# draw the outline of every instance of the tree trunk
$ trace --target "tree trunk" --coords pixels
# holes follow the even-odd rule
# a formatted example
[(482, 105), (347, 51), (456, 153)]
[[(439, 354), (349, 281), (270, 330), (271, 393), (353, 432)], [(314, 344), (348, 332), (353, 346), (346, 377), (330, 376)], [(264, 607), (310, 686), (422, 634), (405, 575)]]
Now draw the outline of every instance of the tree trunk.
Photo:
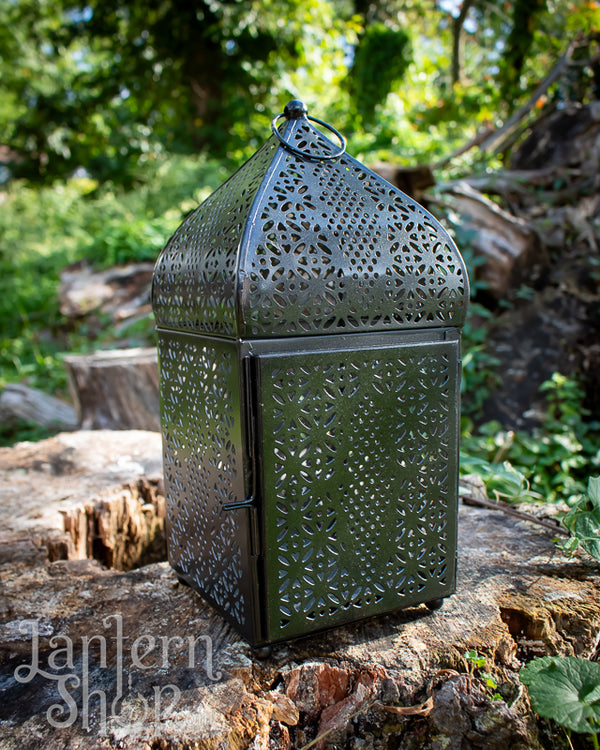
[(452, 84), (460, 83), (461, 78), (463, 49), (462, 30), (469, 11), (473, 4), (474, 0), (463, 0), (459, 14), (453, 21), (452, 27), (453, 31), (452, 62)]
[[(0, 598), (0, 673), (4, 690), (0, 709), (4, 748), (60, 750), (82, 747), (169, 748), (185, 747), (287, 750), (306, 748), (396, 748), (431, 750), (450, 748), (540, 750), (553, 744), (545, 725), (538, 725), (518, 678), (518, 668), (535, 655), (566, 654), (589, 657), (596, 653), (600, 623), (600, 574), (597, 565), (582, 556), (566, 559), (553, 544), (554, 532), (489, 509), (462, 505), (460, 510), (459, 579), (457, 592), (434, 614), (421, 605), (274, 647), (272, 657), (257, 661), (248, 645), (193, 590), (181, 585), (165, 561), (124, 572), (108, 568), (91, 559), (48, 561), (44, 535), (59, 526), (63, 507), (73, 510), (75, 500), (98, 505), (99, 494), (124, 492), (123, 482), (139, 491), (145, 482), (160, 490), (152, 471), (160, 451), (160, 436), (150, 433), (108, 432), (66, 434), (47, 441), (0, 450), (0, 518), (4, 532), (0, 570), (4, 586)], [(123, 538), (117, 515), (103, 533), (104, 540)], [(470, 648), (487, 659), (480, 669), (464, 658)], [(470, 495), (481, 494), (481, 485), (474, 479), (468, 482)], [(490, 688), (481, 674), (491, 673), (499, 687)], [(94, 544), (81, 546), (81, 556), (95, 552)]]
[(65, 358), (71, 391), (77, 408), (81, 427), (85, 429), (129, 429), (160, 430), (157, 353), (154, 348), (102, 351), (89, 355), (70, 355)]

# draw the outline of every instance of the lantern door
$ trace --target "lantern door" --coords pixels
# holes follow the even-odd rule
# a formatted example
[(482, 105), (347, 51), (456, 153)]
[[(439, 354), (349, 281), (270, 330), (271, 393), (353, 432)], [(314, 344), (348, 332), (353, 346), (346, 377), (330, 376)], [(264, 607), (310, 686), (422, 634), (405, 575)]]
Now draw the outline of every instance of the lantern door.
[(308, 339), (252, 342), (249, 356), (254, 406), (255, 501), (261, 521), (263, 576), (260, 587), (265, 609), (266, 639), (277, 641), (449, 595), (455, 590), (460, 358), (458, 332), (451, 328), (438, 331), (343, 335)]

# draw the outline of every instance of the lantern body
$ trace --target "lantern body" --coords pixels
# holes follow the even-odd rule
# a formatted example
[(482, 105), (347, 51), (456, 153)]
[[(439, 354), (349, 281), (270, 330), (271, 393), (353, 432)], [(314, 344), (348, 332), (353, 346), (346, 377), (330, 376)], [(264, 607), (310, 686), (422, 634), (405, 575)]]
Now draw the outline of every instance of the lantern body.
[(188, 582), (255, 646), (279, 641), (404, 607), (443, 598), (455, 589), (460, 365), (460, 329), (466, 313), (468, 281), (463, 261), (447, 232), (426, 210), (345, 153), (331, 158), (340, 150), (301, 113), (291, 116), (248, 162), (182, 223), (158, 258), (153, 283), (153, 304), (158, 332), (169, 560), (181, 578)]

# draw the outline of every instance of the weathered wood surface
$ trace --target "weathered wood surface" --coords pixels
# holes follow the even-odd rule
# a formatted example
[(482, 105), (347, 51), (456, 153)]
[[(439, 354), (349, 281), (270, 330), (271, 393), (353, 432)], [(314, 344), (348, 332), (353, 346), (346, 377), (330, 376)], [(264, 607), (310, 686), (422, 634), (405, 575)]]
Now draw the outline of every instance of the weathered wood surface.
[(426, 201), (426, 191), (437, 183), (430, 165), (402, 166), (383, 162), (379, 162), (369, 166), (372, 170), (409, 196), (422, 203)]
[[(322, 748), (491, 749), (552, 747), (520, 690), (516, 673), (522, 661), (547, 652), (590, 656), (597, 646), (600, 623), (600, 570), (590, 559), (565, 560), (552, 542), (552, 533), (483, 508), (460, 507), (459, 590), (434, 614), (419, 606), (274, 648), (271, 659), (255, 660), (248, 646), (192, 590), (180, 585), (165, 561), (125, 572), (104, 568), (95, 559), (47, 561), (43, 538), (49, 529), (60, 535), (64, 505), (72, 515), (76, 506), (148, 480), (155, 483), (161, 443), (158, 434), (138, 432), (82, 432), (0, 451), (0, 489), (5, 551), (0, 561), (0, 619), (1, 749), (148, 748)], [(481, 680), (469, 674), (462, 654), (470, 647), (485, 655), (505, 700), (495, 702)]]
[(128, 431), (84, 431), (61, 434), (53, 438), (36, 443), (22, 443), (12, 448), (0, 448), (0, 562), (6, 563), (30, 560), (32, 564), (46, 559), (48, 543), (67, 546), (72, 539), (71, 533), (65, 534), (63, 516), (76, 514), (89, 503), (112, 497), (124, 491), (123, 487), (135, 484), (143, 477), (149, 482), (157, 483), (162, 475), (162, 446), (160, 433), (132, 430)]
[(600, 163), (600, 101), (593, 101), (588, 104), (573, 102), (553, 112), (539, 127), (535, 128), (511, 155), (511, 167), (517, 169), (536, 169), (555, 166), (567, 166), (580, 165), (590, 174), (597, 174)]
[(160, 430), (158, 370), (157, 353), (154, 347), (100, 351), (90, 355), (68, 355), (65, 359), (70, 389), (77, 411), (81, 427), (85, 429), (138, 429), (154, 431)]
[(61, 431), (77, 429), (78, 421), (76, 411), (72, 406), (41, 391), (19, 383), (7, 383), (0, 395), (0, 423), (10, 424), (18, 420), (23, 420)]
[(59, 291), (59, 299), (61, 315), (74, 319), (98, 312), (111, 316), (116, 323), (150, 311), (150, 288), (153, 271), (153, 263), (140, 263), (115, 267), (102, 271), (96, 271), (90, 266), (79, 264), (66, 268), (61, 274), (61, 283)]
[(445, 194), (448, 204), (462, 216), (462, 228), (473, 233), (472, 242), (474, 250), (484, 260), (475, 272), (478, 279), (486, 283), (487, 293), (500, 300), (506, 300), (513, 291), (523, 284), (535, 285), (541, 278), (549, 263), (549, 256), (536, 231), (525, 221), (498, 207), (495, 203), (466, 183), (459, 182), (449, 186)]

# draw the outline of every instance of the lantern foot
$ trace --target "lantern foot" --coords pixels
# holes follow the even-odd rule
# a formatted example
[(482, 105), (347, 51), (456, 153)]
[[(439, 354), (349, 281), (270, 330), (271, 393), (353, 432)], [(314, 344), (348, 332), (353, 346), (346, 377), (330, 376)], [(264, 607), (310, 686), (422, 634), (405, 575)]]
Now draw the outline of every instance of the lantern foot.
[(272, 652), (272, 646), (268, 645), (253, 648), (253, 656), (261, 660), (267, 659), (271, 656)]
[(439, 609), (443, 606), (444, 600), (444, 598), (438, 598), (429, 601), (425, 603), (426, 606), (429, 610), (434, 611)]

